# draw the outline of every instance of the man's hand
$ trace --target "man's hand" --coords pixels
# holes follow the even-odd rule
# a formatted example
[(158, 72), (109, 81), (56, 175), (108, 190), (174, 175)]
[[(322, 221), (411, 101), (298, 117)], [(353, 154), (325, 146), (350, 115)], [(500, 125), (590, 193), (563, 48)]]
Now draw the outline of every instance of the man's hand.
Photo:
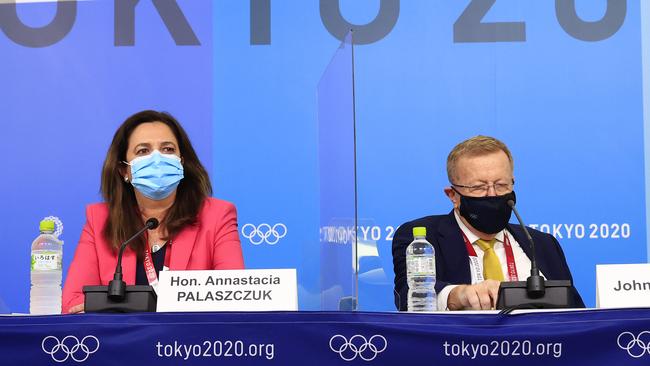
[(460, 285), (456, 287), (450, 292), (447, 303), (448, 310), (489, 310), (494, 309), (496, 304), (500, 282), (495, 280), (486, 280), (474, 285)]

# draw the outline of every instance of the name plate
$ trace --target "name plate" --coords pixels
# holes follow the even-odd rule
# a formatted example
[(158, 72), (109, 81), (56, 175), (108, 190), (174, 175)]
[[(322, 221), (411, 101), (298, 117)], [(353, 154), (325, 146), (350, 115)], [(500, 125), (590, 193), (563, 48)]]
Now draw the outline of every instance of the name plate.
[(596, 265), (597, 276), (596, 291), (596, 307), (601, 308), (640, 307), (646, 307), (650, 306), (650, 264), (647, 263), (643, 264)]
[(178, 271), (160, 271), (159, 276), (157, 311), (162, 312), (224, 311), (293, 311), (298, 310), (297, 299), (297, 278), (295, 269), (251, 269), (249, 270), (200, 270)]

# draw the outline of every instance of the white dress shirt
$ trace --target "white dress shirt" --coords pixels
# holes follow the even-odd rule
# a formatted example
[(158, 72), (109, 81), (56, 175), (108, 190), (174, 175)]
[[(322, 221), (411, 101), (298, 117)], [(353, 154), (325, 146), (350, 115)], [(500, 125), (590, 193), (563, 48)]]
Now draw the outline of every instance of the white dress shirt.
[[(511, 233), (508, 236), (513, 253), (519, 281), (524, 280), (530, 276), (531, 262), (521, 247)], [(476, 243), (480, 238), (470, 231), (460, 218), (457, 211), (454, 209), (454, 216), (460, 228), (474, 248), (477, 255), (481, 272), (483, 269), (483, 259), (484, 253)], [(495, 235), (496, 241), (493, 248), (499, 259), (505, 280), (508, 280), (508, 273), (506, 253), (504, 245), (504, 234), (506, 231), (505, 229)], [(448, 310), (447, 301), (450, 293), (457, 285), (448, 285), (442, 289), (438, 295), (437, 301), (439, 310)], [(467, 260), (469, 261), (469, 256)]]

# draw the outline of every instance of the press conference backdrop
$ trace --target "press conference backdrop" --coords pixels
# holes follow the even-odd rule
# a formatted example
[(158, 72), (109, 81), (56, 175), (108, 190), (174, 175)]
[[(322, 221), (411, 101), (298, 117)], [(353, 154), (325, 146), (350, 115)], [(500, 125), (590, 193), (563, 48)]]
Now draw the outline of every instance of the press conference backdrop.
[(580, 0), (534, 1), (500, 0), (341, 0), (301, 1), (181, 0), (125, 1), (92, 0), (17, 4), (0, 0), (2, 167), (0, 186), (0, 238), (4, 245), (0, 263), (2, 311), (24, 312), (28, 310), (30, 245), (42, 216), (58, 215), (65, 223), (64, 272), (69, 267), (84, 220), (84, 205), (101, 199), (98, 193), (101, 164), (116, 127), (130, 114), (148, 108), (170, 111), (184, 124), (211, 176), (216, 196), (236, 203), (246, 264), (250, 268), (298, 268), (300, 309), (320, 308), (318, 149), (316, 85), (347, 30), (355, 27), (355, 67), (360, 241), (375, 241), (378, 271), (359, 287), (363, 310), (392, 310), (391, 237), (399, 224), (419, 216), (447, 213), (452, 207), (444, 196), (446, 155), (457, 142), (477, 134), (493, 135), (508, 143), (515, 157), (516, 189), (520, 211), (531, 226), (554, 234), (562, 243), (577, 285), (588, 305), (594, 305), (595, 263), (647, 262), (646, 183), (648, 138), (645, 127), (650, 114), (650, 4), (639, 0)]

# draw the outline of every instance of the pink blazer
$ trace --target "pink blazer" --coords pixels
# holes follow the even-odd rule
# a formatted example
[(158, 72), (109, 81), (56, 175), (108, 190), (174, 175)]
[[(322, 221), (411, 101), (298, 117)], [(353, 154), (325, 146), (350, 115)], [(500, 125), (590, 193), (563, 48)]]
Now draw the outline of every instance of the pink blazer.
[[(187, 227), (172, 239), (173, 245), (170, 261), (170, 270), (244, 269), (244, 264), (238, 232), (236, 208), (232, 203), (208, 197), (200, 211), (197, 225)], [(62, 313), (68, 313), (71, 307), (85, 302), (82, 287), (86, 285), (107, 285), (112, 280), (117, 260), (117, 253), (108, 245), (102, 234), (108, 215), (108, 206), (104, 203), (88, 205), (86, 212), (86, 221), (72, 262), (69, 268), (62, 295)], [(137, 254), (128, 246), (122, 258), (123, 278), (128, 285), (135, 284)]]

